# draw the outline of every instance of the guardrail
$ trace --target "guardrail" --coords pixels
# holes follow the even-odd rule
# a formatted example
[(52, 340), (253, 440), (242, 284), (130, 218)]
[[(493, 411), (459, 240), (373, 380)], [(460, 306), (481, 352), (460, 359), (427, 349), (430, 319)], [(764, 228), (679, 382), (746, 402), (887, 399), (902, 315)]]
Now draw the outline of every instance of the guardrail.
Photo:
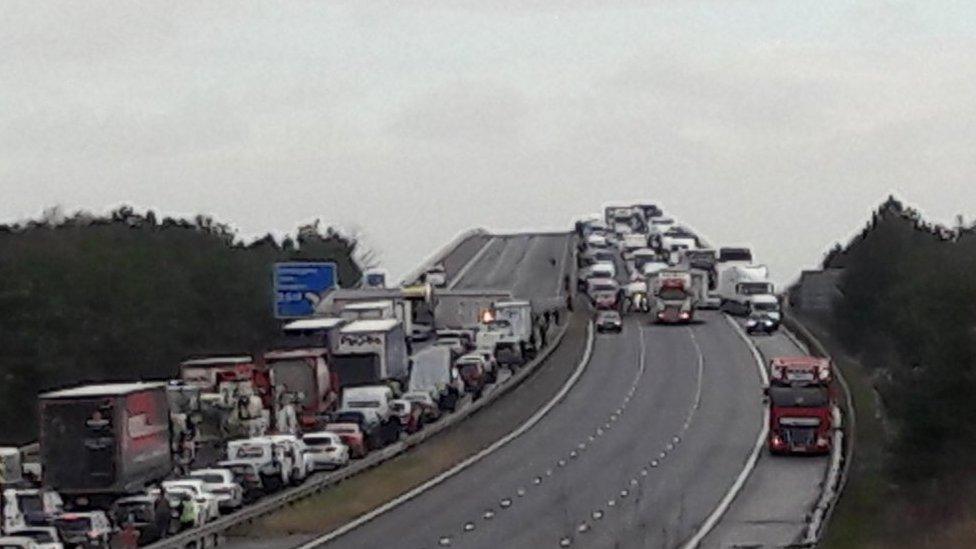
[(418, 281), (422, 274), (426, 272), (429, 268), (439, 262), (456, 248), (463, 242), (469, 238), (480, 235), (488, 235), (488, 231), (482, 228), (476, 228), (460, 232), (455, 237), (422, 261), (418, 267), (404, 275), (401, 279), (401, 285), (409, 285)]
[(243, 525), (324, 490), (369, 469), (373, 468), (457, 424), (512, 389), (535, 370), (562, 342), (570, 323), (569, 315), (565, 315), (563, 323), (556, 327), (557, 332), (549, 344), (531, 361), (520, 368), (510, 377), (485, 391), (482, 398), (401, 441), (370, 454), (364, 459), (354, 462), (336, 472), (317, 474), (301, 485), (264, 498), (256, 503), (201, 527), (180, 533), (147, 546), (152, 549), (182, 549), (190, 546), (207, 547), (219, 544), (224, 533), (232, 528)]
[[(848, 480), (850, 467), (854, 456), (856, 436), (856, 414), (850, 389), (848, 384), (839, 368), (835, 368), (834, 372), (844, 395), (844, 409), (846, 424), (834, 434), (834, 450), (831, 456), (831, 462), (821, 495), (813, 511), (802, 540), (802, 547), (815, 547), (822, 540), (825, 529)], [(818, 338), (797, 319), (788, 313), (784, 317), (783, 323), (786, 328), (785, 333), (799, 345), (806, 348), (810, 354), (830, 359), (830, 354)]]

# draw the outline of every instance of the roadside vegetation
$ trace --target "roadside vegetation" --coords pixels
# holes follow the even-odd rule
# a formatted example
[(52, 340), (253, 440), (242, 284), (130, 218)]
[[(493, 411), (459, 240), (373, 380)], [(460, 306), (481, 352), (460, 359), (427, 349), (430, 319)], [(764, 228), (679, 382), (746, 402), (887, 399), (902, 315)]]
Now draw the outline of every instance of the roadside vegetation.
[[(856, 454), (851, 480), (831, 527), (829, 547), (976, 547), (976, 424), (969, 419), (976, 416), (976, 239), (976, 229), (959, 224), (953, 229), (925, 223), (917, 213), (891, 198), (876, 211), (866, 229), (845, 247), (836, 247), (826, 258), (824, 267), (844, 269), (838, 283), (841, 295), (825, 325), (834, 347), (843, 348), (847, 357), (838, 357), (854, 388), (859, 423)], [(852, 359), (859, 364), (845, 366)]]
[(180, 359), (193, 354), (221, 352), (257, 352), (274, 339), (277, 327), (272, 311), (271, 269), (273, 262), (294, 259), (319, 259), (336, 261), (341, 285), (355, 284), (361, 273), (356, 261), (356, 241), (329, 228), (321, 231), (318, 223), (298, 228), (297, 235), (278, 242), (269, 235), (251, 242), (243, 242), (230, 227), (203, 215), (192, 219), (158, 218), (152, 211), (142, 214), (123, 206), (104, 218), (81, 213), (66, 217), (51, 209), (41, 220), (13, 225), (0, 225), (0, 444), (20, 444), (36, 438), (37, 393), (84, 382), (171, 378)]

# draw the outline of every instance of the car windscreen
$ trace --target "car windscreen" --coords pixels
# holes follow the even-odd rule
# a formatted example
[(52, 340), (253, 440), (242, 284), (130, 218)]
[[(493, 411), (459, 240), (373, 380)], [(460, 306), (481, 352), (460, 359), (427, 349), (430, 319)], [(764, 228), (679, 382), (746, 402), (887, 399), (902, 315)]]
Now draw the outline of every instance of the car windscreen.
[(15, 535), (28, 537), (39, 543), (56, 543), (57, 541), (53, 535), (48, 530), (18, 530)]
[(380, 407), (380, 402), (373, 400), (354, 400), (346, 402), (346, 407), (354, 409), (367, 409), (376, 408)]
[(312, 436), (306, 435), (303, 439), (306, 445), (314, 447), (321, 446), (327, 446), (331, 445), (335, 443), (334, 437), (327, 435), (316, 435)]
[(829, 393), (826, 388), (818, 387), (770, 387), (769, 392), (770, 399), (774, 406), (785, 407), (814, 408), (827, 406), (829, 399)]
[(217, 484), (225, 482), (225, 478), (218, 474), (192, 474), (193, 478), (201, 480), (207, 483), (213, 484)]
[(664, 288), (657, 294), (661, 299), (668, 300), (678, 300), (685, 299), (686, 295), (683, 289), (675, 288)]
[(778, 303), (771, 302), (769, 303), (754, 303), (752, 306), (754, 310), (759, 311), (764, 311), (771, 312), (778, 311), (779, 307)]
[(17, 498), (18, 504), (24, 514), (40, 514), (44, 512), (43, 505), (40, 495), (36, 494), (31, 494), (27, 495), (19, 495)]
[(761, 282), (755, 283), (740, 283), (739, 288), (739, 292), (743, 295), (760, 295), (769, 293), (769, 287), (767, 283)]

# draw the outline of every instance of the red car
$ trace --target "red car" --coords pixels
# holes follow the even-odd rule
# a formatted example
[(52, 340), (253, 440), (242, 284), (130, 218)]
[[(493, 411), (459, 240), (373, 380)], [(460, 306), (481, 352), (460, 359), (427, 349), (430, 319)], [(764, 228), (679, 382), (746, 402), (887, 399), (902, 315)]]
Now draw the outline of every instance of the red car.
[(340, 417), (335, 422), (327, 423), (325, 430), (335, 433), (349, 449), (350, 458), (361, 458), (366, 456), (369, 451), (369, 446), (367, 441), (367, 437), (360, 424), (354, 421), (345, 421)]

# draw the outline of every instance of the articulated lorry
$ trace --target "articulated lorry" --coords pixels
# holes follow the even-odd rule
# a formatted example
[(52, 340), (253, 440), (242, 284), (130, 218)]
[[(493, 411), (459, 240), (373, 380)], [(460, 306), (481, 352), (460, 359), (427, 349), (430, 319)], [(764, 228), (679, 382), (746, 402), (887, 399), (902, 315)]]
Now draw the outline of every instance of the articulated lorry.
[(296, 433), (299, 426), (305, 430), (313, 430), (319, 428), (327, 421), (327, 416), (337, 407), (340, 379), (330, 363), (330, 354), (327, 348), (300, 348), (268, 351), (264, 356), (264, 361), (269, 373), (275, 396), (272, 408), (275, 418), (275, 430), (281, 433)]
[(114, 383), (83, 386), (46, 393), (40, 396), (40, 450), (45, 486), (58, 492), (78, 505), (99, 501), (107, 501), (123, 495), (141, 492), (147, 485), (161, 480), (172, 472), (170, 416), (165, 383)]
[(376, 320), (356, 320), (342, 327), (334, 344), (332, 357), (336, 374), (341, 387), (394, 383), (403, 388), (406, 384), (409, 372), (408, 349), (402, 324), (397, 319), (380, 319)]
[(825, 454), (831, 451), (832, 444), (833, 406), (829, 388), (822, 385), (802, 385), (794, 384), (789, 386), (773, 385), (767, 389), (770, 405), (768, 445), (772, 454)]
[(774, 286), (768, 279), (768, 268), (762, 265), (730, 265), (719, 272), (718, 293), (721, 299), (723, 310), (733, 314), (742, 315), (748, 315), (757, 309), (766, 309), (770, 303), (776, 305), (769, 312), (778, 316), (778, 303), (774, 294)]
[[(650, 312), (654, 321), (661, 323), (688, 323), (693, 320), (697, 303), (697, 292), (694, 286), (695, 279), (690, 271), (676, 270), (661, 270), (646, 282), (651, 290)], [(700, 284), (703, 279), (698, 279)]]

